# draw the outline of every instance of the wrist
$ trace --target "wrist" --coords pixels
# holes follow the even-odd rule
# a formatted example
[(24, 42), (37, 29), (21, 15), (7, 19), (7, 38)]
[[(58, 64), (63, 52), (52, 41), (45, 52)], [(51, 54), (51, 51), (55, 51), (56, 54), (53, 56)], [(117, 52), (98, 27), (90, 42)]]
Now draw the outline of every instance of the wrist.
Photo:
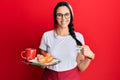
[(95, 54), (93, 54), (89, 57), (90, 56), (86, 56), (87, 59), (93, 60), (95, 58)]
[(89, 57), (85, 57), (87, 58), (86, 59), (91, 60), (93, 59)]

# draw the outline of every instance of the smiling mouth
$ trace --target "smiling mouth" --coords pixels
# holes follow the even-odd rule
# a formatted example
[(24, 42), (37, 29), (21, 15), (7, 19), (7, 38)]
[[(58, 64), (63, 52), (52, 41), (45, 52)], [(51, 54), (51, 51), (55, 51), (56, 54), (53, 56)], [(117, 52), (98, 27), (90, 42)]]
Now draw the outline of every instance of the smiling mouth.
[(66, 24), (66, 22), (61, 22), (62, 24)]
[(62, 24), (66, 24), (68, 22), (65, 21), (61, 21)]

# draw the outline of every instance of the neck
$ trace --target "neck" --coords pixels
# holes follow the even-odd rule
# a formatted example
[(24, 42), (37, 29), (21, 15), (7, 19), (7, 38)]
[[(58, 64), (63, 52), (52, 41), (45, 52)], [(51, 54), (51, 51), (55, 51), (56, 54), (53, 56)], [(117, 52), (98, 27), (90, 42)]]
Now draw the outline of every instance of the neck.
[(69, 35), (69, 31), (68, 27), (63, 28), (59, 27), (57, 28), (55, 29), (57, 30), (55, 30), (57, 34), (58, 35), (62, 36), (66, 36)]

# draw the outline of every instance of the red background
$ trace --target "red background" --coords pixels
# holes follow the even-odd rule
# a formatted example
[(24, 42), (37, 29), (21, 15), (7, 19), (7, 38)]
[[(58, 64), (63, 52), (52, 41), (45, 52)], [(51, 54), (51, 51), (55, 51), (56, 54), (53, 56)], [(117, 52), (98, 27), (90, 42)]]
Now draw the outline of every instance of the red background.
[[(40, 42), (42, 34), (46, 31), (53, 29), (53, 9), (55, 5), (58, 0), (42, 0), (44, 1), (36, 0), (1, 0), (0, 5), (0, 34), (1, 38), (0, 39), (0, 70), (0, 80), (10, 80), (8, 79), (15, 80), (40, 80), (41, 75), (43, 70), (36, 66), (29, 66), (23, 63), (22, 64), (22, 59), (20, 56), (20, 52), (26, 48), (29, 47), (36, 48), (38, 49)], [(119, 76), (120, 68), (119, 60), (120, 56), (120, 51), (119, 47), (120, 43), (119, 41), (120, 37), (119, 29), (120, 31), (120, 1), (118, 0), (69, 0), (69, 2), (72, 6), (74, 11), (74, 17), (75, 30), (81, 32), (84, 36), (86, 44), (89, 45), (96, 55), (95, 61), (94, 59), (91, 63), (91, 64), (87, 70), (81, 73), (80, 72), (81, 78), (81, 80), (120, 80), (120, 74)]]

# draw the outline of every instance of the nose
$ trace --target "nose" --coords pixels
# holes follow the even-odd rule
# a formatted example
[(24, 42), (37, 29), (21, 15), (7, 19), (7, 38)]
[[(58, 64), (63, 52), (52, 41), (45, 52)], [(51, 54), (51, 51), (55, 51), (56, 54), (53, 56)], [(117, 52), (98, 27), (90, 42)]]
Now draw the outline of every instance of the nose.
[(62, 19), (66, 19), (64, 15), (63, 14)]

